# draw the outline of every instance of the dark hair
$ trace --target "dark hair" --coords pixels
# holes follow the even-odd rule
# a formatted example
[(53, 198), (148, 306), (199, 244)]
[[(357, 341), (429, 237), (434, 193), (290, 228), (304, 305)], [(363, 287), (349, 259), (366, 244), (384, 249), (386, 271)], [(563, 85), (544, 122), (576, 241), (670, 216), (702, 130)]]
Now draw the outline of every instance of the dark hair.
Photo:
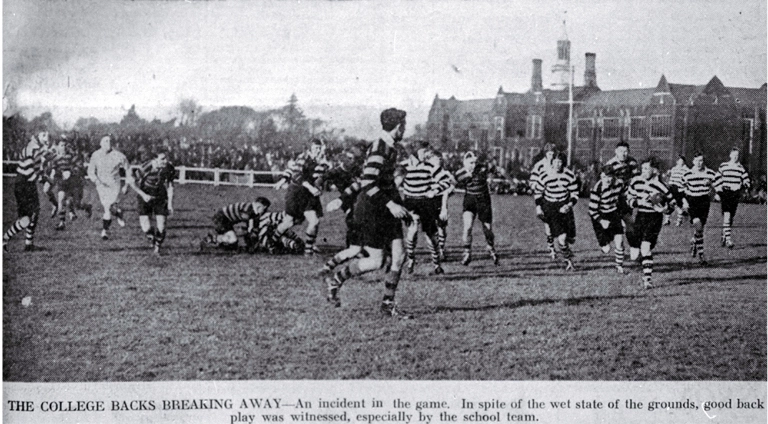
[(555, 152), (555, 159), (559, 159), (560, 160), (565, 164), (567, 163), (567, 156), (565, 153), (561, 152)]
[(679, 156), (678, 154), (678, 159), (683, 159), (681, 160), (687, 161), (686, 157), (684, 155), (680, 154)]
[(629, 148), (629, 144), (626, 141), (622, 140), (623, 141), (619, 141), (616, 145), (616, 148), (623, 147)]
[(543, 147), (543, 151), (546, 152), (551, 151), (555, 152), (556, 151), (556, 147), (554, 143), (545, 143)]
[(651, 167), (656, 169), (659, 170), (660, 166), (660, 162), (656, 156), (649, 156), (643, 160), (641, 164), (648, 163)]
[(314, 145), (318, 145), (322, 146), (324, 144), (322, 140), (317, 138), (314, 138), (310, 140), (310, 144)]
[(612, 165), (604, 165), (601, 169), (601, 173), (603, 173), (610, 176), (615, 176), (616, 172)]
[(269, 208), (271, 204), (270, 200), (264, 197), (259, 197), (254, 201), (261, 204), (267, 209)]
[(696, 150), (698, 151), (695, 151), (692, 157), (693, 158), (700, 157), (698, 156), (704, 157), (704, 153), (700, 150)]
[(405, 111), (394, 108), (390, 108), (385, 110), (381, 113), (380, 118), (382, 129), (386, 131), (390, 131), (394, 129), (403, 122), (405, 121), (406, 113)]
[(735, 146), (733, 147), (732, 147), (731, 151), (739, 151), (737, 152), (741, 153), (741, 149), (739, 147)]

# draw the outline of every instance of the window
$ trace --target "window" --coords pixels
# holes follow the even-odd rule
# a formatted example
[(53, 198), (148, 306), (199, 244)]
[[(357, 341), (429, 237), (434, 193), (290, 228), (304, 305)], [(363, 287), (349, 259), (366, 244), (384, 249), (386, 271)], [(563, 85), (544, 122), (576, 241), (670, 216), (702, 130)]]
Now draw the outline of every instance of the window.
[(541, 139), (542, 135), (542, 117), (538, 115), (531, 115), (527, 116), (526, 123), (526, 138), (531, 139)]
[(630, 133), (629, 137), (632, 139), (640, 139), (644, 138), (645, 133), (644, 128), (644, 117), (632, 117), (630, 121)]
[(502, 139), (504, 135), (504, 130), (503, 126), (504, 122), (504, 117), (500, 116), (495, 116), (494, 119), (494, 134), (497, 139)]
[(649, 152), (651, 156), (654, 156), (667, 164), (671, 163), (671, 152), (670, 150), (662, 149), (653, 149)]
[(592, 127), (593, 129), (592, 119), (579, 119), (577, 123), (577, 139), (587, 140), (592, 138)]
[(603, 121), (603, 139), (618, 139), (621, 134), (621, 130), (620, 123), (618, 118), (605, 118)]
[(651, 138), (670, 138), (672, 133), (672, 120), (670, 115), (657, 115), (655, 116), (651, 116)]

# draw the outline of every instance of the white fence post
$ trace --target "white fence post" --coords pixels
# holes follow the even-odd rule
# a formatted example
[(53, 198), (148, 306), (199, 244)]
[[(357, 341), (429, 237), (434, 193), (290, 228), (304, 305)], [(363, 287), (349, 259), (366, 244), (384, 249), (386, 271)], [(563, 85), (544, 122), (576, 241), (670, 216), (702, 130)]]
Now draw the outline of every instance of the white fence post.
[(218, 186), (220, 181), (220, 175), (219, 170), (217, 167), (214, 171), (214, 186)]
[(255, 175), (254, 171), (250, 171), (248, 175), (248, 185), (251, 189), (252, 188), (254, 187)]
[(179, 166), (179, 183), (181, 184), (185, 184), (186, 182), (186, 168), (185, 166), (181, 166), (180, 168)]

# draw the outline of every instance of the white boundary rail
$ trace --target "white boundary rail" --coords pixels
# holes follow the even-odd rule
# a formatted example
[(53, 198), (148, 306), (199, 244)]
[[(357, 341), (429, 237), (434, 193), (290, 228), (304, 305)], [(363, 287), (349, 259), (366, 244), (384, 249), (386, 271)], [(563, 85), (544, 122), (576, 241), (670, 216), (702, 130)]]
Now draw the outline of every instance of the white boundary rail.
[[(175, 182), (181, 184), (201, 184), (219, 186), (272, 187), (282, 173), (280, 172), (264, 171), (236, 170), (213, 168), (198, 168), (180, 166), (176, 168), (178, 174)], [(18, 161), (3, 161), (3, 177), (15, 177), (15, 173), (7, 173), (6, 169), (14, 165), (18, 164)], [(135, 169), (140, 166), (132, 164), (131, 169)]]

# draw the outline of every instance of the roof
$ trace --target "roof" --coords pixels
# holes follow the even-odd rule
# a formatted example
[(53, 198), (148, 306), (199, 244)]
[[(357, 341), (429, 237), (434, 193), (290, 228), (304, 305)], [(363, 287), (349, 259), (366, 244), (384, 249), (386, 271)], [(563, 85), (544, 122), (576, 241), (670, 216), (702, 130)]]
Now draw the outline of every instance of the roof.
[(643, 106), (650, 103), (654, 92), (656, 91), (656, 87), (650, 88), (632, 89), (600, 91), (585, 99), (583, 103), (585, 107), (620, 106)]
[(442, 99), (438, 99), (439, 105), (440, 108), (452, 114), (460, 116), (464, 116), (468, 114), (477, 118), (482, 118), (484, 114), (490, 114), (493, 108), (495, 101), (493, 98), (487, 99), (457, 100), (453, 97), (447, 100)]
[(745, 106), (753, 106), (766, 105), (767, 102), (765, 85), (763, 87), (755, 89), (753, 88), (727, 87), (733, 96), (735, 102)]

